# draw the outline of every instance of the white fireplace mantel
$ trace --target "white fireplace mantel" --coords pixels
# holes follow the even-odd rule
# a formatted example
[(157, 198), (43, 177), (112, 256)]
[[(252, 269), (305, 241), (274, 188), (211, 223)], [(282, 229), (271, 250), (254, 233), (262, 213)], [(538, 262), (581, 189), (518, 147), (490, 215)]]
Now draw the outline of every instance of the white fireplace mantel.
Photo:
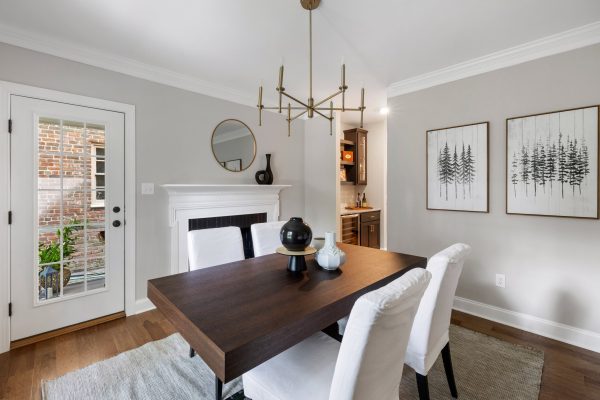
[(187, 235), (190, 219), (261, 213), (267, 213), (267, 221), (277, 221), (279, 217), (279, 194), (282, 190), (292, 186), (288, 185), (198, 184), (166, 184), (161, 186), (167, 191), (169, 198), (169, 224), (171, 228), (171, 273), (178, 273), (188, 271), (187, 240)]

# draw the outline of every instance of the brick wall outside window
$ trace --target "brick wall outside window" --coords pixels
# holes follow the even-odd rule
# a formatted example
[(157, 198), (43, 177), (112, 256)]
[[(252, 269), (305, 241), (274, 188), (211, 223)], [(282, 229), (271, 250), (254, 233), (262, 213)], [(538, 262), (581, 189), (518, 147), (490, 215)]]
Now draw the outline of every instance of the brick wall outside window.
[[(104, 253), (104, 207), (91, 207), (95, 194), (92, 190), (94, 177), (92, 164), (95, 160), (93, 147), (104, 148), (105, 143), (104, 128), (100, 126), (87, 126), (87, 141), (84, 136), (83, 124), (71, 123), (64, 121), (63, 127), (62, 169), (63, 173), (63, 225), (83, 224), (87, 208), (88, 240), (88, 257), (102, 257)], [(60, 171), (61, 171), (60, 122), (55, 120), (40, 119), (38, 130), (38, 185), (40, 189), (50, 189), (38, 191), (38, 223), (40, 230), (39, 243), (47, 243), (52, 240), (57, 241), (56, 231), (60, 223), (61, 192)], [(76, 251), (69, 259), (82, 258), (84, 249), (84, 230), (80, 229), (74, 232), (73, 236), (76, 240)]]

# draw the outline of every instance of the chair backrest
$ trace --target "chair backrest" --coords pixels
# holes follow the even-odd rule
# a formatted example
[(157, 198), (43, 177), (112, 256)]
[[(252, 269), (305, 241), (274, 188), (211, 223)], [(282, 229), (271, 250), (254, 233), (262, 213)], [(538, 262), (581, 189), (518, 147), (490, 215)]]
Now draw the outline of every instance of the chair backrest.
[(223, 228), (218, 228), (194, 230), (188, 232), (188, 257), (190, 270), (194, 270), (242, 260), (245, 259), (241, 231), (239, 227), (225, 227)]
[(357, 300), (352, 309), (337, 360), (329, 398), (331, 400), (374, 399), (387, 400), (398, 399), (398, 389), (402, 374), (405, 353), (411, 328), (419, 303), (431, 277), (430, 272), (417, 267), (384, 287), (364, 295)]
[[(432, 273), (432, 278), (419, 307), (412, 330), (409, 347), (410, 351), (420, 355), (426, 355), (432, 347), (437, 345), (443, 337), (448, 335), (453, 303), (457, 286), (463, 267), (464, 261), (471, 251), (471, 246), (460, 243), (451, 246), (436, 254), (428, 261), (427, 270)], [(438, 354), (435, 354), (436, 359)]]
[(280, 233), (282, 227), (287, 221), (274, 221), (276, 222), (259, 223), (251, 225), (251, 232), (253, 244), (254, 256), (256, 257), (275, 253), (277, 248), (281, 246)]

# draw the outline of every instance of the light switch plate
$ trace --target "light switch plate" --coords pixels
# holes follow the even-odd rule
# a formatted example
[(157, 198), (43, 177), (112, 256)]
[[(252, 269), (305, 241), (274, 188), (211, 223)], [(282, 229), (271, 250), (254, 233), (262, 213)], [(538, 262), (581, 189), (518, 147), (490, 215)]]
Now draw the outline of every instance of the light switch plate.
[(141, 191), (143, 195), (153, 195), (154, 193), (154, 183), (142, 183), (141, 186)]

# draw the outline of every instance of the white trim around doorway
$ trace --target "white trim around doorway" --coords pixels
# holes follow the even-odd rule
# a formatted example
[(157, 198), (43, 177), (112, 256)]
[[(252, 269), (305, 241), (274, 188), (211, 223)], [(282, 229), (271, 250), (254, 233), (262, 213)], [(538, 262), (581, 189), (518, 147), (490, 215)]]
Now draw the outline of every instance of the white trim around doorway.
[(125, 231), (125, 311), (126, 315), (136, 314), (135, 289), (135, 265), (136, 243), (135, 238), (136, 228), (136, 185), (135, 162), (135, 106), (127, 104), (23, 85), (4, 81), (0, 81), (0, 353), (10, 350), (10, 319), (8, 313), (8, 305), (10, 301), (10, 228), (8, 222), (8, 216), (10, 201), (10, 138), (8, 130), (8, 123), (10, 112), (10, 95), (18, 95), (123, 113), (125, 117), (125, 208), (126, 212)]

